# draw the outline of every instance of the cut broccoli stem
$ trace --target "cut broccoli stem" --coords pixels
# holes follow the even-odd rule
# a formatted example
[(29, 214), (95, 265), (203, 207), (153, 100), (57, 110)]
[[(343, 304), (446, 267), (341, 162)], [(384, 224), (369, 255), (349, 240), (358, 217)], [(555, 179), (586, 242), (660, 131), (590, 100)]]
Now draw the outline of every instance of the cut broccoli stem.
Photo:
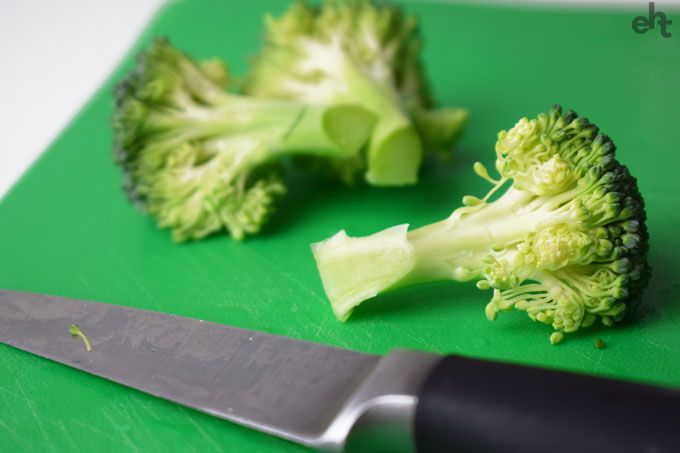
[[(518, 203), (526, 203), (534, 198), (510, 189), (496, 201), (479, 207), (472, 212), (465, 212), (466, 206), (446, 219), (408, 232), (408, 225), (391, 228), (364, 238), (353, 238), (340, 233), (331, 240), (314, 245), (314, 250), (325, 287), (336, 313), (340, 319), (347, 319), (354, 306), (367, 298), (392, 289), (443, 280), (467, 281), (481, 278), (487, 264), (484, 260), (492, 249), (501, 249), (520, 241), (539, 224), (555, 214), (541, 210), (529, 212)], [(360, 278), (363, 283), (357, 283), (356, 278)], [(362, 288), (371, 288), (366, 293)]]
[[(417, 182), (417, 175), (422, 155), (421, 142), (407, 113), (403, 110), (397, 95), (388, 84), (379, 84), (369, 76), (340, 51), (332, 52), (327, 59), (336, 59), (328, 66), (338, 68), (337, 72), (329, 75), (332, 82), (311, 93), (300, 93), (299, 98), (311, 103), (323, 99), (331, 105), (344, 104), (360, 105), (372, 113), (377, 120), (368, 144), (366, 180), (373, 185), (384, 186), (413, 184)], [(302, 86), (300, 90), (309, 90), (308, 86)]]
[(357, 105), (339, 105), (325, 108), (312, 106), (306, 106), (282, 140), (282, 145), (287, 149), (286, 154), (306, 155), (324, 157), (332, 159), (346, 159), (355, 156), (366, 142), (372, 131), (375, 119), (373, 114)]
[(159, 140), (166, 139), (178, 144), (186, 141), (262, 133), (261, 137), (269, 136), (272, 144), (272, 158), (279, 154), (299, 154), (316, 155), (336, 159), (351, 157), (358, 152), (370, 135), (373, 124), (373, 114), (358, 106), (342, 105), (334, 107), (309, 106), (293, 102), (281, 101), (264, 101), (256, 99), (241, 100), (236, 96), (232, 96), (231, 102), (223, 102), (219, 105), (207, 107), (203, 106), (187, 105), (183, 110), (155, 112), (148, 116), (147, 125), (150, 129), (150, 135)]
[(401, 117), (394, 116), (388, 117), (383, 114), (374, 131), (369, 144), (367, 164), (366, 181), (375, 186), (391, 186), (408, 185), (417, 183), (418, 171), (422, 158), (422, 149), (420, 140), (414, 128)]
[(88, 339), (78, 326), (74, 324), (70, 326), (69, 331), (72, 336), (76, 337), (76, 336), (80, 337), (83, 341), (86, 347), (87, 352), (92, 350), (91, 345)]
[(338, 55), (338, 66), (343, 68), (337, 81), (334, 102), (357, 104), (361, 105), (373, 113), (377, 119), (368, 147), (366, 180), (373, 185), (386, 186), (416, 184), (422, 153), (421, 142), (407, 113), (403, 110), (397, 95), (392, 89), (390, 84), (378, 84), (345, 56)]
[(360, 107), (352, 106), (341, 106), (328, 108), (307, 106), (281, 101), (253, 101), (254, 104), (237, 102), (232, 106), (208, 109), (202, 108), (202, 119), (198, 118), (195, 112), (191, 115), (180, 113), (175, 114), (176, 123), (170, 129), (156, 136), (155, 149), (171, 150), (187, 142), (202, 142), (201, 159), (205, 162), (194, 167), (194, 175), (209, 172), (212, 167), (219, 166), (224, 170), (225, 162), (229, 162), (228, 169), (220, 174), (220, 178), (227, 178), (231, 175), (247, 175), (247, 171), (271, 161), (276, 161), (288, 156), (299, 155), (318, 156), (331, 159), (344, 159), (355, 155), (367, 140), (372, 126), (372, 115)]

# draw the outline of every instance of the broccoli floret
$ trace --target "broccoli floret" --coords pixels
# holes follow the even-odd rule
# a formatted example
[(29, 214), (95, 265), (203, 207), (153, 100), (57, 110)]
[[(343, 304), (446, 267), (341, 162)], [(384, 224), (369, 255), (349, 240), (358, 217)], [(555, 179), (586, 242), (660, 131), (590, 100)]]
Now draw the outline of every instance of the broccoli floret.
[(257, 233), (269, 217), (275, 201), (286, 191), (276, 163), (288, 155), (310, 155), (339, 160), (354, 158), (366, 144), (374, 124), (373, 114), (358, 106), (336, 104), (331, 107), (311, 106), (295, 101), (257, 99), (226, 92), (229, 79), (227, 68), (218, 59), (199, 63), (172, 47), (166, 40), (157, 39), (139, 56), (136, 68), (116, 87), (114, 121), (116, 159), (125, 172), (124, 185), (131, 199), (156, 218), (159, 226), (171, 229), (174, 240), (197, 239), (223, 229), (228, 230), (234, 238), (241, 239), (244, 235)]
[[(556, 106), (549, 112), (531, 120), (523, 117), (511, 130), (499, 132), (496, 148), (496, 168), (500, 176), (494, 180), (480, 162), (474, 165), (475, 172), (494, 186), (483, 198), (463, 197), (464, 206), (454, 211), (447, 219), (409, 232), (408, 225), (400, 225), (364, 238), (350, 238), (342, 231), (325, 241), (313, 245), (313, 250), (326, 292), (338, 319), (345, 320), (359, 303), (380, 293), (404, 286), (440, 280), (476, 281), (481, 290), (493, 289), (493, 296), (486, 308), (487, 319), (494, 320), (499, 312), (513, 308), (526, 311), (531, 319), (552, 325), (554, 332), (550, 338), (552, 343), (559, 343), (565, 334), (593, 324), (598, 317), (606, 326), (621, 319), (628, 303), (637, 300), (647, 283), (649, 272), (647, 257), (648, 242), (643, 201), (634, 178), (616, 159), (614, 143), (586, 119)], [(509, 186), (500, 197), (493, 197), (503, 186)]]
[(88, 352), (92, 350), (91, 344), (89, 340), (79, 327), (78, 325), (74, 324), (72, 324), (69, 328), (69, 333), (74, 337), (80, 337), (83, 341)]
[(432, 101), (420, 61), (421, 42), (415, 17), (406, 15), (397, 7), (383, 4), (375, 5), (369, 0), (327, 0), (316, 6), (299, 0), (279, 18), (266, 17), (265, 45), (254, 60), (253, 66), (245, 81), (244, 91), (257, 97), (301, 100), (314, 105), (333, 105), (339, 103), (359, 104), (376, 114), (377, 122), (367, 152), (367, 158), (332, 165), (345, 181), (358, 175), (375, 185), (402, 185), (415, 183), (422, 156), (422, 141), (432, 150), (447, 149), (458, 135), (467, 117), (466, 110), (453, 108), (431, 111)]

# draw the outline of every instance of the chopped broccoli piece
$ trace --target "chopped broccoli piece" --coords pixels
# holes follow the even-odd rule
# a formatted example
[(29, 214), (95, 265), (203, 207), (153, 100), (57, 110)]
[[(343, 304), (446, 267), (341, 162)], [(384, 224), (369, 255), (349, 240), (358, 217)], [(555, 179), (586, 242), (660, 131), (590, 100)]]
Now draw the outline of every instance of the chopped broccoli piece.
[(87, 352), (92, 350), (91, 345), (88, 339), (78, 326), (76, 324), (72, 324), (69, 329), (70, 334), (74, 337), (78, 336), (82, 339), (85, 344)]
[(316, 6), (299, 0), (279, 18), (266, 17), (265, 47), (257, 56), (244, 84), (244, 91), (257, 97), (300, 100), (315, 105), (333, 105), (339, 103), (358, 104), (373, 112), (377, 118), (365, 159), (332, 163), (335, 170), (344, 180), (352, 180), (354, 174), (359, 174), (373, 185), (402, 185), (415, 183), (422, 156), (421, 138), (430, 149), (447, 149), (458, 135), (467, 118), (467, 112), (462, 109), (444, 109), (430, 112), (432, 101), (420, 61), (421, 43), (416, 17), (405, 15), (399, 7), (373, 3), (369, 0), (327, 0)]
[(156, 218), (160, 227), (171, 228), (174, 241), (197, 239), (224, 229), (237, 239), (258, 232), (271, 215), (275, 201), (286, 191), (276, 163), (288, 155), (312, 155), (334, 160), (353, 159), (366, 144), (374, 124), (373, 114), (361, 107), (338, 103), (330, 107), (308, 105), (297, 101), (256, 99), (227, 92), (229, 77), (227, 69), (218, 59), (197, 63), (162, 39), (157, 39), (139, 56), (136, 68), (117, 86), (114, 122), (116, 157), (125, 174), (124, 185), (131, 199)]
[[(626, 167), (616, 161), (614, 143), (586, 119), (557, 107), (533, 120), (522, 118), (511, 130), (499, 132), (496, 148), (496, 167), (500, 178), (493, 179), (481, 162), (474, 165), (475, 172), (494, 186), (483, 198), (463, 197), (464, 206), (454, 211), (447, 219), (409, 232), (408, 225), (396, 226), (364, 238), (350, 238), (342, 231), (325, 241), (313, 245), (313, 250), (326, 292), (338, 319), (345, 320), (359, 303), (380, 293), (404, 286), (440, 280), (476, 281), (481, 290), (493, 289), (493, 296), (486, 308), (487, 319), (494, 320), (499, 312), (513, 308), (526, 311), (531, 319), (552, 325), (554, 331), (549, 340), (559, 344), (565, 334), (590, 325), (598, 318), (607, 326), (621, 319), (628, 303), (637, 300), (648, 281), (649, 267), (647, 260), (648, 241), (643, 200), (634, 179)], [(494, 194), (509, 184), (504, 193), (492, 202)]]
[(468, 114), (465, 109), (457, 108), (439, 108), (441, 109), (431, 110), (419, 109), (414, 112), (414, 123), (423, 143), (427, 149), (438, 153), (443, 156), (448, 156), (448, 152), (456, 138), (460, 135), (463, 127), (467, 121)]

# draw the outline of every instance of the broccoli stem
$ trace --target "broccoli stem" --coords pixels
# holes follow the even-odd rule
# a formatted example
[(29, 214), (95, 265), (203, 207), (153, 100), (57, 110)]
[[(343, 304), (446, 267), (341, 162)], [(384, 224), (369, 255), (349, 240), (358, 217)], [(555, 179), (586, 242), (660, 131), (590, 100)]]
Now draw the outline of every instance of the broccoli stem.
[(332, 107), (305, 106), (292, 126), (284, 136), (282, 142), (285, 150), (289, 150), (296, 154), (317, 156), (335, 159), (343, 159), (352, 157), (357, 154), (366, 142), (373, 128), (375, 119), (372, 113), (356, 105), (340, 105)]
[(406, 224), (391, 228), (363, 238), (352, 238), (342, 232), (328, 240), (314, 245), (313, 250), (325, 288), (338, 318), (344, 320), (359, 303), (380, 293), (402, 287), (442, 280), (466, 281), (481, 278), (485, 265), (484, 258), (493, 249), (502, 249), (522, 241), (527, 235), (556, 214), (553, 207), (546, 203), (532, 205), (537, 197), (511, 188), (497, 200), (491, 203), (461, 208), (446, 219), (408, 232)]
[(485, 264), (483, 259), (493, 248), (504, 248), (519, 240), (533, 229), (534, 221), (519, 218), (512, 222), (501, 222), (482, 225), (467, 221), (453, 227), (448, 219), (421, 229), (417, 229), (408, 233), (407, 240), (413, 248), (415, 257), (414, 266), (397, 286), (403, 286), (443, 280), (467, 281), (481, 277)]
[[(210, 107), (191, 105), (171, 115), (159, 113), (152, 119), (152, 127), (158, 127), (157, 138), (170, 147), (194, 140), (228, 140), (238, 136), (262, 141), (261, 152), (250, 152), (243, 162), (255, 165), (289, 155), (309, 155), (335, 159), (349, 158), (356, 154), (366, 141), (373, 125), (373, 115), (361, 107), (345, 105), (331, 107), (309, 106), (287, 101), (263, 101), (250, 99), (246, 102), (233, 98), (230, 103), (225, 100), (218, 105)], [(214, 146), (220, 153), (219, 146)]]
[(369, 142), (367, 158), (368, 168), (366, 175), (367, 181), (374, 185), (398, 185), (415, 184), (422, 155), (421, 142), (411, 121), (403, 109), (396, 93), (387, 83), (379, 84), (374, 81), (353, 63), (344, 57), (341, 66), (343, 75), (339, 78), (344, 85), (344, 89), (337, 91), (343, 94), (336, 96), (336, 102), (359, 104), (370, 110), (378, 119)]
[(524, 193), (511, 189), (499, 199), (461, 217), (455, 213), (449, 218), (408, 232), (407, 239), (413, 249), (415, 258), (412, 270), (394, 285), (398, 287), (443, 280), (467, 281), (480, 278), (485, 265), (484, 258), (493, 249), (502, 249), (521, 241), (541, 223), (550, 217), (542, 210), (530, 211), (522, 209), (528, 201)]

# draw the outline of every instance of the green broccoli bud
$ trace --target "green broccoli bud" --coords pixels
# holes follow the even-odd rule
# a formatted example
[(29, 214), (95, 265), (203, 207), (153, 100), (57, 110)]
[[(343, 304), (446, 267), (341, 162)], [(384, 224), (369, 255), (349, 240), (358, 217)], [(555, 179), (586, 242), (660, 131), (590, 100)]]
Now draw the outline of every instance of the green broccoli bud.
[(370, 140), (366, 158), (342, 163), (333, 162), (333, 169), (345, 180), (352, 181), (357, 173), (373, 185), (402, 185), (415, 183), (422, 158), (422, 142), (434, 149), (448, 148), (458, 134), (468, 114), (460, 109), (447, 109), (429, 113), (432, 103), (420, 61), (421, 42), (415, 17), (406, 15), (397, 7), (383, 4), (375, 5), (369, 0), (327, 0), (317, 6), (299, 0), (279, 18), (267, 16), (264, 48), (256, 57), (244, 85), (244, 92), (259, 97), (298, 100), (315, 105), (356, 104), (361, 105), (376, 115), (377, 123)]
[(124, 171), (124, 186), (131, 199), (156, 218), (160, 227), (171, 229), (174, 241), (197, 239), (221, 230), (227, 230), (236, 240), (258, 232), (270, 217), (277, 199), (286, 192), (276, 164), (289, 155), (310, 155), (338, 161), (355, 158), (366, 145), (374, 123), (373, 114), (358, 106), (339, 104), (329, 107), (307, 105), (296, 101), (256, 99), (227, 92), (229, 77), (227, 68), (218, 59), (199, 63), (169, 45), (167, 41), (158, 38), (140, 55), (136, 67), (115, 89), (116, 107), (113, 121), (116, 159)]
[[(622, 318), (627, 306), (638, 300), (647, 283), (650, 269), (647, 260), (648, 241), (643, 200), (629, 171), (614, 158), (615, 146), (598, 128), (573, 112), (564, 113), (558, 106), (532, 120), (523, 118), (511, 130), (499, 132), (496, 146), (498, 178), (494, 180), (482, 163), (475, 163), (474, 172), (494, 186), (483, 198), (466, 196), (463, 207), (456, 210), (445, 220), (410, 231), (405, 224), (364, 238), (350, 238), (343, 232), (312, 247), (325, 289), (338, 318), (345, 320), (359, 303), (378, 294), (405, 286), (440, 280), (475, 281), (480, 290), (494, 290), (485, 311), (488, 319), (495, 320), (499, 312), (514, 309), (525, 311), (531, 319), (551, 325), (555, 331), (550, 338), (552, 344), (560, 342), (566, 334), (591, 325), (598, 319), (607, 326)], [(507, 185), (505, 192), (491, 201), (493, 195)]]
[(82, 331), (76, 324), (72, 324), (69, 329), (69, 333), (74, 337), (80, 337), (83, 341), (85, 345), (88, 352), (92, 350), (92, 348), (89, 340)]

